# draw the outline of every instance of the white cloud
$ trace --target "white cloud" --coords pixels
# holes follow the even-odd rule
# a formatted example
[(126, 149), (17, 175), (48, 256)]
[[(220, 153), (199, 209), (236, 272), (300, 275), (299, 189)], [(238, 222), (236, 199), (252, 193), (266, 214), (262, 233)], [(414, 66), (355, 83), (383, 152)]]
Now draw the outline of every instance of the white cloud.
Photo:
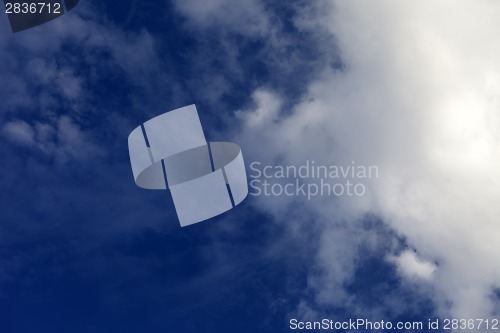
[(91, 137), (86, 133), (68, 116), (61, 116), (57, 121), (56, 127), (57, 129), (57, 138), (56, 145), (50, 152), (56, 156), (60, 162), (64, 162), (70, 159), (82, 160), (99, 156), (103, 150), (98, 145), (93, 142)]
[[(3, 104), (2, 114), (14, 114), (20, 112), (34, 111), (39, 115), (41, 110), (44, 115), (58, 109), (75, 110), (88, 101), (88, 88), (93, 85), (100, 75), (119, 74), (130, 80), (136, 86), (150, 86), (148, 74), (157, 73), (159, 63), (153, 39), (147, 31), (131, 32), (120, 30), (108, 20), (104, 20), (102, 14), (88, 3), (81, 3), (76, 11), (24, 33), (16, 34), (8, 34), (0, 42), (0, 57), (5, 60), (0, 65), (0, 72), (4, 81), (9, 83), (0, 93)], [(67, 47), (74, 47), (74, 51), (67, 52)], [(103, 70), (110, 71), (106, 73), (99, 73)], [(84, 65), (86, 70), (82, 71)]]
[(419, 258), (415, 252), (410, 250), (404, 250), (400, 255), (394, 256), (390, 256), (388, 259), (396, 264), (398, 270), (404, 277), (421, 279), (424, 280), (429, 281), (432, 279), (434, 271), (437, 269), (436, 265), (430, 262), (425, 261)]
[(174, 3), (177, 9), (180, 13), (188, 18), (190, 23), (202, 28), (218, 26), (233, 32), (243, 33), (244, 35), (253, 34), (257, 35), (266, 34), (270, 27), (264, 7), (260, 0), (252, 0), (236, 2), (229, 0), (209, 0), (201, 2), (194, 0), (176, 0)]
[(251, 128), (258, 128), (264, 126), (268, 126), (274, 122), (278, 119), (279, 113), (282, 103), (272, 92), (262, 89), (261, 89), (254, 92), (252, 97), (256, 104), (256, 108), (250, 111), (238, 111), (235, 113), (238, 118), (245, 122), (245, 125)]
[(6, 123), (1, 130), (6, 138), (12, 141), (20, 144), (29, 146), (34, 143), (34, 130), (30, 125), (23, 121), (14, 121)]
[[(364, 213), (376, 213), (424, 257), (439, 263), (439, 268), (431, 273), (432, 267), (407, 254), (397, 260), (400, 270), (411, 276), (429, 277), (436, 291), (434, 295), (440, 314), (462, 318), (491, 315), (495, 306), (491, 295), (500, 282), (499, 241), (500, 189), (500, 41), (495, 34), (500, 28), (500, 4), (486, 0), (474, 2), (433, 2), (385, 1), (370, 3), (359, 1), (337, 2), (329, 9), (327, 17), (317, 19), (336, 37), (345, 67), (342, 71), (327, 69), (310, 85), (302, 101), (293, 107), (291, 115), (276, 122), (262, 116), (260, 104), (243, 118), (246, 122), (238, 140), (249, 158), (269, 160), (285, 159), (289, 163), (299, 163), (309, 159), (334, 164), (348, 164), (353, 160), (361, 164), (378, 165), (381, 177), (369, 183), (367, 196), (360, 198), (321, 199), (309, 202), (305, 206), (323, 230), (319, 245), (317, 268), (323, 273), (312, 276), (310, 286), (321, 303), (338, 304), (342, 299), (343, 284), (350, 279), (357, 256), (357, 244), (365, 242), (370, 236), (357, 227), (357, 221)], [(258, 199), (259, 206), (280, 216), (296, 205), (296, 201), (283, 197)], [(353, 232), (345, 234), (345, 221), (350, 221)], [(325, 293), (325, 287), (334, 288), (335, 292)], [(259, 127), (253, 125), (257, 118)]]
[[(8, 34), (0, 40), (0, 57), (5, 60), (0, 65), (0, 75), (6, 83), (0, 93), (3, 107), (0, 111), (0, 121), (6, 122), (12, 119), (24, 119), (5, 124), (1, 129), (3, 134), (13, 141), (30, 146), (52, 157), (51, 162), (64, 163), (74, 160), (80, 161), (101, 155), (105, 148), (96, 144), (96, 136), (101, 129), (92, 125), (90, 119), (96, 120), (114, 116), (116, 121), (125, 121), (123, 115), (112, 114), (114, 110), (95, 108), (94, 85), (108, 75), (116, 75), (127, 80), (123, 83), (149, 88), (153, 85), (149, 81), (160, 76), (158, 68), (159, 64), (153, 39), (147, 31), (133, 32), (120, 30), (108, 20), (103, 19), (103, 14), (89, 4), (82, 3), (75, 12), (21, 34)], [(146, 107), (143, 112), (156, 112)], [(98, 87), (99, 91), (111, 87)]]
[(58, 68), (57, 62), (52, 59), (34, 58), (27, 63), (26, 70), (28, 77), (32, 83), (46, 86), (45, 93), (49, 91), (53, 94), (61, 95), (65, 99), (70, 101), (73, 100), (82, 99), (83, 95), (82, 83), (83, 78), (76, 75), (72, 69), (67, 67)]
[(3, 126), (2, 133), (7, 139), (15, 143), (33, 148), (38, 150), (46, 155), (54, 158), (56, 163), (61, 164), (76, 160), (82, 161), (100, 156), (104, 150), (94, 143), (92, 137), (81, 129), (69, 116), (65, 115), (54, 119), (53, 122), (47, 123), (34, 122), (33, 126), (22, 120), (11, 121)]

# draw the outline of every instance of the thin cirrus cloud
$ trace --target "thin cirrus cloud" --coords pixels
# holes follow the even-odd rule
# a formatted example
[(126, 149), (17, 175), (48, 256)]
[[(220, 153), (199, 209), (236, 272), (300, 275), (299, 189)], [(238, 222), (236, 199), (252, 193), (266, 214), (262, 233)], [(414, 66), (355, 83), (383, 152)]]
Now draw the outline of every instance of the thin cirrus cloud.
[(57, 164), (62, 165), (72, 160), (81, 161), (102, 157), (103, 151), (94, 141), (91, 135), (84, 130), (68, 116), (62, 116), (51, 122), (35, 122), (32, 126), (23, 120), (17, 120), (6, 123), (1, 129), (2, 136), (8, 141), (22, 147), (30, 148), (34, 151), (43, 153), (46, 157), (51, 157)]
[(269, 21), (269, 16), (266, 11), (262, 2), (252, 0), (235, 4), (234, 2), (227, 0), (218, 0), (206, 1), (201, 3), (198, 1), (189, 0), (187, 1), (174, 1), (175, 7), (180, 14), (189, 18), (189, 23), (202, 28), (206, 28), (221, 27), (229, 32), (234, 32), (241, 33), (245, 35), (266, 35), (272, 27)]

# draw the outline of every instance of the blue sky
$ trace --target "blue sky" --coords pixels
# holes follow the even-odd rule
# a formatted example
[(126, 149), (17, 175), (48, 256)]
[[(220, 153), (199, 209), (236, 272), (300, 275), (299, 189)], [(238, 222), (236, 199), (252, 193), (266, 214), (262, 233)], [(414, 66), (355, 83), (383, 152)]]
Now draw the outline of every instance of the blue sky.
[[(500, 80), (498, 76), (500, 47), (490, 33), (498, 24), (486, 8), (463, 5), (445, 19), (446, 1), (441, 1), (432, 14), (425, 5), (373, 4), (295, 1), (288, 2), (251, 0), (237, 3), (225, 0), (195, 1), (82, 1), (74, 10), (53, 22), (12, 35), (5, 15), (0, 21), (0, 75), (4, 87), (0, 92), (0, 179), (2, 186), (0, 197), (0, 333), (47, 332), (289, 332), (288, 321), (293, 317), (301, 320), (367, 318), (372, 320), (421, 321), (440, 316), (498, 318), (500, 278), (498, 254), (499, 134)], [(362, 198), (319, 198), (309, 201), (298, 198), (251, 196), (230, 212), (190, 227), (180, 228), (169, 192), (141, 190), (134, 184), (127, 149), (127, 135), (138, 125), (163, 112), (196, 103), (207, 140), (231, 141), (240, 145), (246, 162), (299, 164), (308, 159), (332, 165), (349, 165), (352, 161), (379, 166), (381, 177), (367, 184), (368, 194)], [(468, 10), (479, 10), (470, 36), (456, 27)]]

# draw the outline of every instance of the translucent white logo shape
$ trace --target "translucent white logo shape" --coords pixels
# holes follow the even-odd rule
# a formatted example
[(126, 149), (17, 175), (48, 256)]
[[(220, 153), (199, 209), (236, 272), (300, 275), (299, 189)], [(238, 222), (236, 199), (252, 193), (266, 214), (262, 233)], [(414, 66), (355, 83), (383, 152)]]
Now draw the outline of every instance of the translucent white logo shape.
[(245, 168), (241, 150), (238, 145), (228, 142), (206, 142), (202, 127), (195, 105), (190, 105), (158, 116), (146, 122), (132, 131), (128, 139), (129, 152), (133, 174), (136, 183), (139, 187), (147, 189), (170, 189), (181, 226), (187, 226), (216, 216), (229, 210), (243, 201), (248, 193), (248, 187)]

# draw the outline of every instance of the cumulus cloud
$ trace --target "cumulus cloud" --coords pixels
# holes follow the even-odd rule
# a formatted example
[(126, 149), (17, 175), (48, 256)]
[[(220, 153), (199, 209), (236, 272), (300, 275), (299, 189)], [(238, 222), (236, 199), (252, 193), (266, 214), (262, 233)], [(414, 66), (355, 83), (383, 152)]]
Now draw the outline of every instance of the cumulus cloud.
[(287, 97), (297, 97), (311, 79), (325, 67), (338, 62), (338, 56), (333, 38), (326, 28), (317, 24), (309, 24), (315, 20), (298, 20), (303, 17), (317, 18), (323, 10), (306, 1), (270, 2), (255, 0), (240, 2), (221, 0), (207, 0), (202, 3), (198, 1), (174, 1), (174, 7), (183, 19), (182, 30), (198, 41), (186, 56), (192, 65), (184, 81), (204, 103), (210, 103), (212, 108), (219, 110), (230, 102), (230, 110), (243, 107), (253, 91), (272, 90), (287, 96), (283, 101), (288, 104), (293, 101)]
[(236, 117), (243, 121), (245, 125), (251, 128), (258, 128), (262, 126), (268, 126), (278, 119), (280, 109), (282, 104), (281, 100), (276, 97), (276, 95), (271, 92), (264, 89), (259, 89), (253, 93), (253, 99), (256, 107), (249, 112), (247, 111), (238, 111), (235, 113)]
[(415, 252), (410, 250), (406, 250), (397, 256), (390, 256), (388, 259), (396, 264), (398, 270), (403, 276), (411, 278), (415, 278), (424, 280), (428, 281), (432, 279), (434, 271), (437, 269), (436, 265), (430, 262), (427, 262), (419, 258)]
[[(342, 70), (327, 68), (310, 84), (301, 101), (291, 108), (291, 114), (276, 121), (262, 116), (265, 103), (258, 94), (254, 96), (257, 106), (243, 117), (243, 131), (237, 135), (244, 148), (252, 158), (299, 163), (307, 159), (321, 160), (325, 164), (348, 164), (352, 161), (379, 166), (380, 178), (369, 181), (367, 194), (361, 198), (323, 198), (307, 203), (305, 208), (316, 218), (323, 231), (318, 245), (317, 268), (311, 275), (310, 288), (323, 304), (338, 304), (345, 282), (352, 278), (352, 271), (358, 257), (356, 239), (363, 244), (371, 235), (362, 232), (357, 223), (364, 214), (376, 214), (424, 257), (439, 263), (438, 269), (405, 251), (394, 262), (404, 275), (430, 280), (436, 291), (434, 298), (441, 315), (452, 315), (459, 318), (492, 315), (497, 301), (492, 296), (500, 281), (499, 242), (500, 227), (498, 223), (500, 190), (500, 63), (500, 44), (494, 33), (500, 29), (496, 14), (500, 9), (499, 4), (488, 1), (454, 3), (445, 0), (435, 3), (383, 1), (369, 4), (359, 1), (339, 2), (334, 3), (316, 22), (326, 27), (337, 40), (344, 66)], [(281, 216), (297, 203), (292, 199), (283, 197), (258, 200), (258, 206)], [(337, 286), (334, 292), (325, 295), (324, 286)], [(341, 221), (351, 224), (347, 233)], [(306, 26), (307, 17), (299, 21)], [(275, 95), (274, 104), (282, 99)], [(279, 204), (265, 202), (279, 200)]]

